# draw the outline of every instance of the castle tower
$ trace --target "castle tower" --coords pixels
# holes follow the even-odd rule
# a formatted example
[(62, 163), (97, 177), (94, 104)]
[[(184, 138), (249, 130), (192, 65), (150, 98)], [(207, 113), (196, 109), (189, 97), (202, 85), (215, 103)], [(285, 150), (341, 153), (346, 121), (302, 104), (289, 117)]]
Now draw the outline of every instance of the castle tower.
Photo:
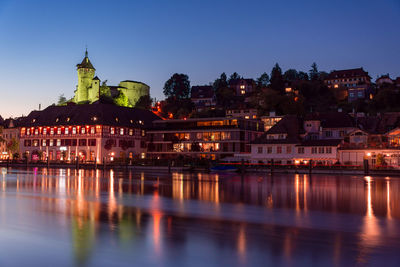
[(74, 99), (76, 103), (82, 102), (85, 101), (89, 101), (89, 91), (92, 85), (92, 83), (95, 73), (95, 69), (91, 63), (88, 57), (88, 53), (86, 49), (85, 54), (85, 56), (81, 63), (77, 65), (78, 79), (78, 83), (77, 88), (75, 92), (75, 97)]

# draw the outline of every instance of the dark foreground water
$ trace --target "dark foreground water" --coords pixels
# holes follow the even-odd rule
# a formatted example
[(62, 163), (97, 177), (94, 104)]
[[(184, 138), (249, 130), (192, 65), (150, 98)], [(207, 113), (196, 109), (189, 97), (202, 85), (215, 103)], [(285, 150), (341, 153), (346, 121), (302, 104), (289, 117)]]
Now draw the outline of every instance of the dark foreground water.
[(378, 177), (308, 175), (277, 175), (273, 177), (261, 174), (244, 176), (243, 181), (238, 174), (172, 174), (135, 172), (54, 170), (39, 169), (19, 170), (2, 168), (0, 180), (0, 266), (244, 266), (352, 266), (357, 265), (400, 266), (400, 178)]

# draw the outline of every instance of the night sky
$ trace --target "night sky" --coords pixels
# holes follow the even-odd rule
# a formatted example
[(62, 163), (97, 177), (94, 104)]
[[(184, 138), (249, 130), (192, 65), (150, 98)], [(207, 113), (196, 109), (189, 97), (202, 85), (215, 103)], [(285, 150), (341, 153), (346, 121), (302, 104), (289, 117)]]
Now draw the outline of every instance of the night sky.
[(229, 75), (235, 71), (247, 78), (257, 78), (263, 72), (270, 73), (272, 67), (277, 61), (284, 71), (289, 68), (308, 71), (312, 63), (316, 62), (321, 70), (329, 71), (335, 69), (364, 67), (374, 80), (379, 75), (389, 73), (393, 79), (400, 75), (400, 0), (362, 1), (221, 1), (215, 0), (183, 1), (85, 1), (0, 0), (0, 115), (4, 117), (26, 115), (41, 104), (43, 108), (57, 101), (59, 95), (63, 93), (68, 97), (72, 97), (77, 83), (76, 64), (82, 60), (87, 44), (90, 58), (100, 79), (107, 80), (109, 85), (117, 85), (119, 81), (130, 79), (144, 82), (151, 86), (151, 96), (162, 100), (162, 88), (166, 80), (175, 72), (188, 74), (192, 85), (202, 85), (214, 81), (223, 71)]

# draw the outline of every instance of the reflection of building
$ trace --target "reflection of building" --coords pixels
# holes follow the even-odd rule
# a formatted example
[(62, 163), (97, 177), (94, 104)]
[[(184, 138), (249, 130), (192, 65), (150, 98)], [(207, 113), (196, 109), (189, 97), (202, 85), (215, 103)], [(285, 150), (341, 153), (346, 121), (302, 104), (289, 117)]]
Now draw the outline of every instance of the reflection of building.
[(21, 121), (20, 134), (20, 144), (21, 152), (28, 154), (30, 159), (37, 160), (49, 158), (49, 160), (64, 160), (71, 161), (78, 157), (84, 161), (93, 161), (102, 162), (104, 158), (108, 161), (118, 158), (131, 158), (140, 155), (145, 152), (145, 136), (144, 127), (149, 126), (154, 119), (160, 119), (150, 111), (128, 108), (105, 104), (88, 104), (85, 105), (51, 106), (42, 111), (33, 111)]
[(247, 146), (250, 141), (261, 135), (263, 128), (262, 122), (256, 120), (235, 118), (195, 118), (184, 120), (158, 120), (153, 122), (153, 128), (147, 131), (147, 145), (148, 149), (147, 156), (155, 158), (164, 158), (175, 157), (180, 155), (208, 157), (213, 159), (227, 156), (231, 156), (235, 153), (248, 152), (249, 148)]
[(216, 105), (216, 99), (214, 91), (214, 88), (211, 86), (192, 86), (191, 91), (191, 100), (194, 104), (196, 109), (196, 111), (200, 112), (205, 110), (214, 109)]
[[(86, 50), (85, 56), (81, 63), (77, 65), (78, 79), (78, 83), (73, 101), (76, 103), (92, 103), (99, 100), (99, 96), (101, 88), (101, 80), (96, 76), (95, 78), (95, 69), (89, 59), (87, 51)], [(117, 86), (111, 86), (107, 87), (106, 92), (101, 92), (102, 95), (108, 95), (111, 97), (117, 97), (122, 94), (127, 97), (128, 102), (124, 104), (130, 107), (134, 106), (141, 96), (148, 96), (150, 88), (149, 86), (141, 82), (127, 80), (122, 82)]]

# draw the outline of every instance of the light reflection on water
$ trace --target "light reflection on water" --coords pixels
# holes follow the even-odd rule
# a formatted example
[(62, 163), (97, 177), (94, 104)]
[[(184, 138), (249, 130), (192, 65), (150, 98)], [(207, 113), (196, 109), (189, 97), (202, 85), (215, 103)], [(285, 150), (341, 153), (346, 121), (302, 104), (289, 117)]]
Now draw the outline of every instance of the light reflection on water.
[[(291, 264), (305, 266), (312, 264), (328, 266), (333, 265), (376, 264), (385, 259), (386, 266), (395, 265), (400, 259), (397, 252), (400, 247), (400, 178), (393, 178), (337, 176), (277, 175), (273, 177), (258, 174), (242, 176), (234, 174), (181, 173), (165, 174), (155, 173), (88, 170), (53, 169), (9, 170), (2, 168), (1, 188), (0, 251), (0, 265), (41, 264), (37, 257), (46, 255), (44, 262), (65, 266), (109, 266), (111, 262), (120, 265), (144, 264), (168, 266), (213, 266), (222, 265), (241, 266), (286, 265)], [(23, 251), (24, 257), (16, 257), (22, 243), (30, 249)]]

